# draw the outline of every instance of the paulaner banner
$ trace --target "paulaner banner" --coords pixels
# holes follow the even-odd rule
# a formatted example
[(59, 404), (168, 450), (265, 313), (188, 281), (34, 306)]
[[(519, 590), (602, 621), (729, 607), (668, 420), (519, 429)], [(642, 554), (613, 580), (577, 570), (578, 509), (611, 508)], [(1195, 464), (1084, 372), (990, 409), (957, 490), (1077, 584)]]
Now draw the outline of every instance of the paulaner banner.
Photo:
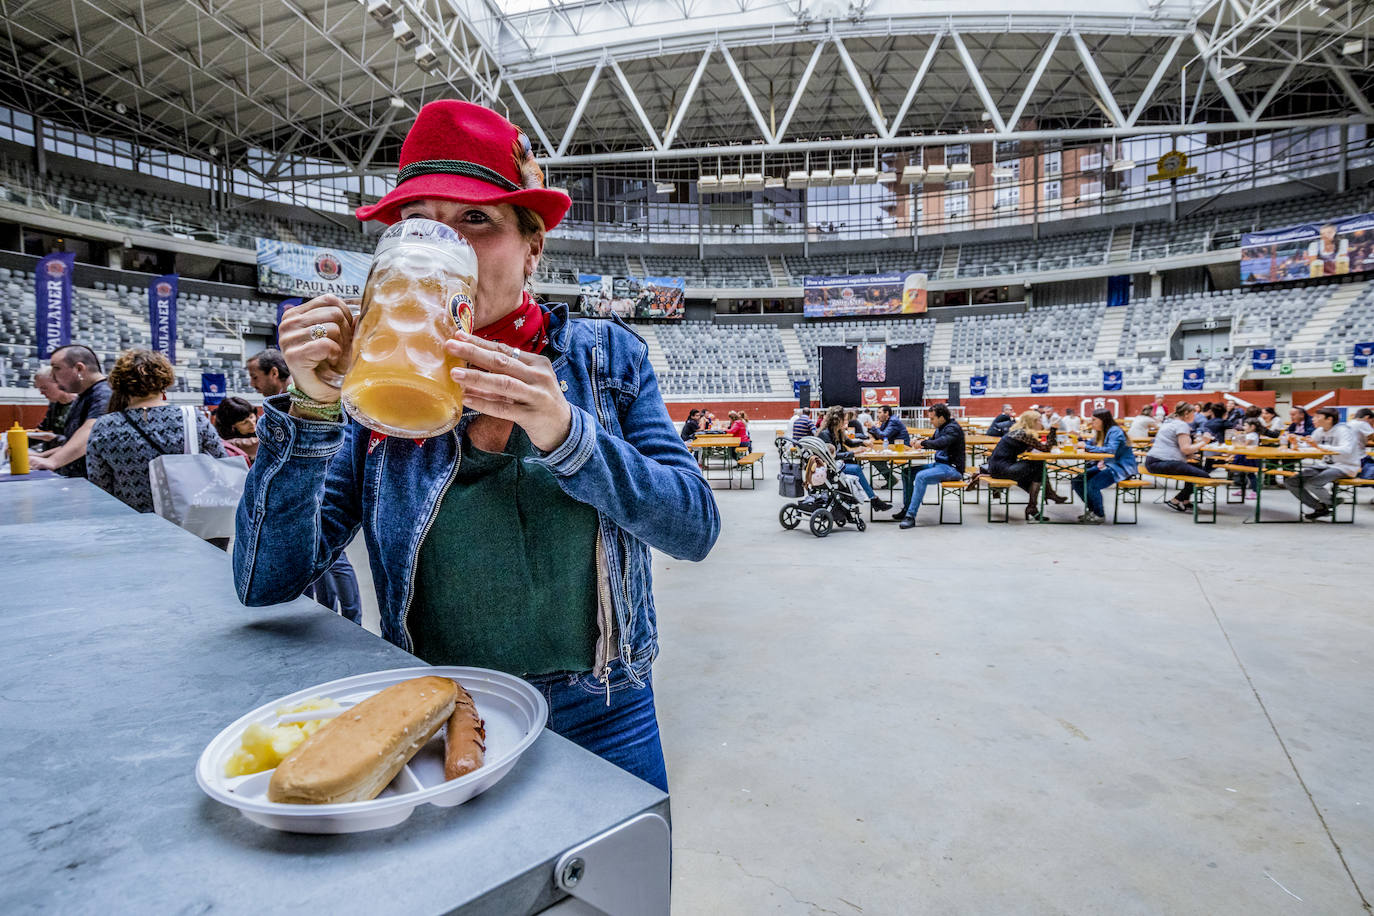
[(368, 253), (321, 248), (270, 239), (256, 238), (256, 253), (259, 290), (277, 295), (298, 296), (307, 299), (326, 294), (333, 294), (346, 298), (360, 298), (372, 263)]
[(1203, 389), (1206, 379), (1205, 369), (1201, 367), (1184, 370), (1183, 375), (1182, 386), (1183, 390), (1194, 391), (1199, 391)]
[(39, 261), (35, 274), (35, 289), (37, 324), (36, 332), (39, 359), (47, 360), (55, 350), (71, 342), (72, 276), (74, 267), (74, 253), (62, 253), (49, 254)]
[(162, 352), (172, 363), (176, 363), (177, 307), (178, 274), (168, 274), (156, 278), (148, 289), (149, 320), (151, 331), (151, 349)]
[(970, 376), (969, 383), (969, 394), (972, 396), (982, 396), (986, 395), (988, 380), (988, 376), (983, 375), (981, 376)]
[(1123, 374), (1121, 370), (1104, 370), (1103, 375), (1103, 387), (1104, 391), (1118, 391), (1122, 390), (1123, 380)]
[(1048, 373), (1032, 373), (1030, 377), (1030, 391), (1034, 394), (1043, 394), (1048, 392), (1049, 384), (1049, 377)]
[(1252, 368), (1256, 370), (1272, 370), (1276, 357), (1276, 348), (1253, 348), (1251, 352), (1252, 360)]
[(224, 399), (227, 385), (225, 373), (201, 373), (201, 384), (203, 396), (203, 404), (211, 406), (219, 405)]

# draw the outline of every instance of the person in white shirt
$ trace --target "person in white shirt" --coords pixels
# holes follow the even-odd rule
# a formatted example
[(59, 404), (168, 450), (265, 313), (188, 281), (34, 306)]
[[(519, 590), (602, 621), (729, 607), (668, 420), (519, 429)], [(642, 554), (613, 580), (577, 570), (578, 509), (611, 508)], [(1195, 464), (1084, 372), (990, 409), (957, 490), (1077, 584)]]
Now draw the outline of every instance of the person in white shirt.
[(1078, 435), (1081, 430), (1081, 419), (1073, 408), (1066, 408), (1064, 415), (1060, 420), (1060, 430), (1065, 434)]
[[(1362, 438), (1363, 444), (1366, 449), (1374, 447), (1374, 409), (1362, 408), (1355, 412), (1354, 417), (1349, 422), (1349, 426)], [(1366, 479), (1374, 479), (1374, 459), (1366, 454), (1362, 459), (1362, 465), (1359, 477)]]
[(1169, 414), (1169, 411), (1165, 403), (1163, 394), (1156, 394), (1148, 409), (1149, 409), (1152, 416), (1157, 422), (1162, 423)]
[(1154, 430), (1158, 429), (1159, 423), (1154, 419), (1152, 409), (1148, 406), (1141, 410), (1140, 414), (1132, 419), (1128, 431), (1128, 436), (1133, 439), (1144, 439), (1149, 437)]
[(1314, 444), (1332, 450), (1332, 454), (1303, 466), (1298, 473), (1285, 479), (1284, 484), (1302, 503), (1312, 509), (1305, 517), (1313, 520), (1329, 515), (1332, 510), (1333, 496), (1329, 485), (1337, 479), (1354, 477), (1360, 472), (1364, 449), (1360, 435), (1347, 424), (1339, 422), (1339, 410), (1323, 406), (1311, 414), (1315, 429), (1311, 439)]

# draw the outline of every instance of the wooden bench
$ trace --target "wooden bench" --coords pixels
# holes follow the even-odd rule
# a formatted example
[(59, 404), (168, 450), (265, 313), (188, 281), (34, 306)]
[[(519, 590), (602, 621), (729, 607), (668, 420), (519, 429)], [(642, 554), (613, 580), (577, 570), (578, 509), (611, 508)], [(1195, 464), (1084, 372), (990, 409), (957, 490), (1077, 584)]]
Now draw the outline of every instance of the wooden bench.
[(1232, 474), (1241, 475), (1238, 483), (1234, 476), (1228, 482), (1226, 500), (1228, 504), (1245, 502), (1247, 488), (1246, 483), (1249, 475), (1256, 475), (1258, 471), (1258, 466), (1228, 463), (1226, 464), (1216, 465), (1214, 469), (1226, 470)]
[[(1115, 492), (1114, 500), (1113, 524), (1138, 524), (1138, 514), (1141, 497), (1141, 490), (1152, 486), (1151, 482), (1136, 478), (1117, 481), (1114, 487)], [(1120, 508), (1123, 503), (1132, 506), (1133, 512), (1132, 522), (1126, 523), (1120, 522), (1119, 517)]]
[(764, 452), (752, 452), (738, 459), (734, 469), (740, 472), (740, 485), (743, 490), (743, 481), (746, 475), (746, 471), (751, 484), (749, 489), (754, 489), (756, 480), (762, 477), (762, 460), (764, 456)]
[[(1358, 500), (1359, 488), (1374, 486), (1374, 479), (1354, 478), (1340, 478), (1333, 483), (1332, 488), (1333, 504), (1330, 518), (1332, 523), (1353, 524)], [(1349, 501), (1350, 509), (1349, 518), (1342, 522), (1338, 520), (1339, 515), (1338, 508), (1342, 503), (1341, 492), (1342, 488), (1351, 490)]]
[[(962, 478), (957, 480), (940, 481), (939, 512), (939, 524), (957, 524), (962, 525), (963, 519), (964, 491), (968, 482)], [(952, 493), (959, 508), (958, 521), (948, 522), (944, 521), (945, 508), (947, 496)]]
[[(1005, 523), (1009, 522), (1011, 502), (1010, 495), (1010, 490), (1018, 485), (1015, 480), (985, 476), (979, 478), (980, 485), (986, 486), (989, 492), (987, 504), (987, 522)], [(992, 495), (996, 492), (1002, 493), (1002, 501), (1004, 505), (1004, 518), (999, 520), (993, 518), (993, 505), (995, 501)]]
[[(1161, 474), (1146, 472), (1147, 475), (1157, 480), (1182, 484), (1191, 483), (1196, 492), (1193, 502), (1193, 519), (1195, 523), (1215, 524), (1217, 511), (1216, 488), (1227, 484), (1228, 480), (1224, 479), (1187, 475)], [(1212, 508), (1210, 520), (1204, 522), (1199, 515), (1200, 506), (1204, 500), (1210, 503)], [(1163, 495), (1167, 496), (1167, 484)]]

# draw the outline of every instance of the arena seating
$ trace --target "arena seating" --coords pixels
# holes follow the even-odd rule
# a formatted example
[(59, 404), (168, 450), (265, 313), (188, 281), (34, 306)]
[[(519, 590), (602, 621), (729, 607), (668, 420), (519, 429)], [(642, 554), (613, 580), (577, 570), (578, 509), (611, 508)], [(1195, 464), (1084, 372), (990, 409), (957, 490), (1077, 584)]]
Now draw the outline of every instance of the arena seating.
[(765, 395), (774, 393), (769, 376), (770, 371), (787, 371), (788, 363), (779, 329), (771, 325), (738, 325), (722, 326), (704, 322), (685, 321), (678, 323), (658, 325), (655, 329), (658, 341), (662, 347), (665, 365), (655, 368), (665, 395), (708, 395), (712, 396)]
[(958, 277), (989, 276), (1105, 263), (1112, 236), (1110, 229), (1043, 237), (1039, 240), (995, 241), (961, 246), (958, 267)]
[(1282, 351), (1293, 336), (1329, 298), (1335, 287), (1327, 285), (1283, 289), (1230, 290), (1183, 296), (1166, 296), (1154, 303), (1147, 300), (1136, 300), (1129, 305), (1118, 355), (1134, 357), (1143, 345), (1151, 352), (1161, 346), (1178, 321), (1188, 319), (1233, 318), (1233, 329), (1242, 325), (1249, 334), (1257, 329), (1266, 334), (1268, 344)]

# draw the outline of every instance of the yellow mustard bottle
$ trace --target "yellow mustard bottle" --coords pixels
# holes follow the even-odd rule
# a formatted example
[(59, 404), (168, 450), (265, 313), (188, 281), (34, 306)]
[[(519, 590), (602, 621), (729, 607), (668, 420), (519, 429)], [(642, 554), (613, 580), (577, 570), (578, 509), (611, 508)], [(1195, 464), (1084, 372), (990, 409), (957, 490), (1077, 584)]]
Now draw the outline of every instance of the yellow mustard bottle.
[(11, 462), (11, 474), (21, 475), (30, 473), (27, 432), (16, 420), (13, 427), (7, 431), (7, 439)]

